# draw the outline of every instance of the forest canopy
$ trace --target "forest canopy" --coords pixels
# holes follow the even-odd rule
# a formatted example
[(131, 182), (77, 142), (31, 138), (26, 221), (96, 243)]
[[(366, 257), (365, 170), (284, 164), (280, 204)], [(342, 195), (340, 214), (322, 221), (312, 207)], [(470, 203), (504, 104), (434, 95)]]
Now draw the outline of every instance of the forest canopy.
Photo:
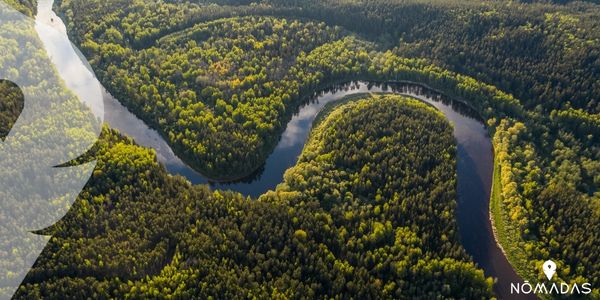
[[(368, 97), (338, 108), (314, 131), (298, 165), (287, 173), (284, 184), (255, 201), (234, 193), (208, 190), (206, 186), (192, 186), (182, 178), (169, 176), (157, 162), (153, 151), (142, 148), (108, 128), (91, 156), (99, 161), (92, 179), (66, 218), (45, 232), (54, 236), (15, 298), (51, 298), (56, 296), (71, 298), (135, 298), (164, 297), (187, 298), (306, 297), (317, 298), (347, 295), (363, 298), (429, 299), (433, 297), (486, 298), (491, 296), (492, 278), (486, 279), (459, 244), (455, 219), (455, 147), (451, 126), (438, 111), (420, 102), (397, 96)], [(370, 135), (363, 148), (357, 148), (354, 140), (335, 137)], [(383, 176), (377, 171), (383, 163), (396, 172), (394, 176)], [(420, 191), (411, 188), (414, 184), (422, 185)]]
[[(56, 4), (66, 21), (71, 39), (80, 46), (105, 87), (137, 115), (160, 132), (182, 158), (210, 178), (225, 179), (250, 173), (262, 164), (275, 145), (286, 124), (306, 96), (335, 82), (358, 79), (382, 81), (412, 81), (424, 83), (472, 106), (486, 122), (494, 143), (496, 176), (492, 211), (499, 241), (516, 271), (527, 281), (544, 280), (538, 266), (550, 257), (559, 265), (557, 279), (569, 283), (591, 282), (595, 288), (600, 285), (600, 102), (600, 6), (577, 1), (441, 1), (333, 0), (319, 1), (269, 0), (257, 2), (241, 0), (197, 1), (64, 0)], [(491, 296), (491, 283), (471, 261), (458, 242), (453, 214), (455, 197), (455, 151), (447, 122), (436, 112), (414, 101), (389, 97), (354, 102), (335, 110), (313, 133), (297, 166), (287, 172), (283, 184), (255, 201), (231, 192), (213, 191), (168, 175), (153, 153), (108, 128), (91, 156), (99, 161), (94, 175), (67, 218), (47, 231), (55, 236), (19, 291), (18, 297), (157, 297), (163, 293), (175, 296), (271, 297), (305, 295), (333, 297), (338, 294), (411, 298), (416, 295), (485, 298)], [(9, 124), (17, 110), (13, 103), (2, 103), (1, 124)], [(28, 15), (35, 13), (34, 4), (24, 1), (10, 1)], [(407, 144), (412, 151), (402, 156), (397, 143)], [(420, 135), (395, 135), (408, 129)], [(415, 195), (414, 185), (421, 187), (423, 195)]]
[[(271, 150), (282, 128), (305, 94), (337, 80), (360, 79), (385, 81), (402, 80), (421, 82), (467, 102), (477, 110), (485, 120), (493, 137), (498, 175), (495, 185), (500, 187), (493, 210), (499, 240), (519, 275), (530, 280), (540, 279), (539, 265), (550, 257), (559, 263), (559, 279), (569, 282), (587, 280), (598, 286), (600, 234), (599, 176), (600, 166), (598, 99), (600, 92), (600, 8), (592, 4), (521, 3), (510, 1), (338, 1), (305, 1), (271, 0), (250, 4), (246, 1), (222, 1), (210, 6), (211, 1), (141, 2), (129, 5), (123, 0), (99, 1), (64, 0), (60, 8), (67, 17), (71, 36), (79, 43), (107, 88), (162, 133), (182, 156), (204, 174), (217, 177), (249, 172), (257, 167)], [(255, 27), (266, 22), (273, 24), (273, 30), (283, 30), (283, 40)], [(218, 28), (208, 33), (211, 24), (222, 24), (220, 28), (234, 28), (232, 35), (223, 35)], [(556, 193), (557, 187), (569, 187), (569, 193)], [(276, 52), (268, 45), (280, 45), (275, 49), (291, 50)], [(221, 42), (208, 42), (216, 36)]]

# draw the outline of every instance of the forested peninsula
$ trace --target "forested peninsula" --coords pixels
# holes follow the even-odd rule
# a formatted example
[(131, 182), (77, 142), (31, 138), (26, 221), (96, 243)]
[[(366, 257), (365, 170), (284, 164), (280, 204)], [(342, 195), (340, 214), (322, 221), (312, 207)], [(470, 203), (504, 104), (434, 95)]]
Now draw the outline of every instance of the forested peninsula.
[[(306, 97), (331, 84), (350, 80), (407, 81), (423, 83), (473, 107), (486, 123), (495, 151), (494, 187), (490, 207), (498, 239), (514, 269), (525, 279), (535, 282), (546, 279), (539, 267), (550, 258), (558, 264), (557, 280), (572, 283), (590, 282), (596, 288), (590, 297), (598, 297), (600, 281), (600, 102), (600, 7), (592, 1), (519, 2), (513, 1), (262, 0), (166, 1), (117, 0), (63, 0), (55, 4), (67, 24), (71, 39), (80, 47), (104, 86), (135, 114), (161, 133), (181, 158), (212, 179), (233, 179), (256, 170), (271, 152), (290, 118)], [(46, 231), (54, 236), (15, 297), (123, 298), (170, 297), (261, 298), (333, 297), (352, 294), (359, 298), (491, 298), (493, 282), (471, 261), (458, 240), (454, 211), (456, 198), (456, 151), (450, 125), (439, 112), (417, 101), (397, 96), (375, 95), (335, 107), (313, 130), (297, 165), (287, 172), (281, 185), (257, 199), (204, 186), (194, 186), (181, 177), (169, 175), (150, 151), (108, 127), (94, 150), (83, 160), (99, 160), (94, 175), (66, 218)], [(1, 104), (0, 125), (9, 124), (17, 110), (13, 103)], [(34, 4), (20, 0), (17, 7), (32, 15)]]

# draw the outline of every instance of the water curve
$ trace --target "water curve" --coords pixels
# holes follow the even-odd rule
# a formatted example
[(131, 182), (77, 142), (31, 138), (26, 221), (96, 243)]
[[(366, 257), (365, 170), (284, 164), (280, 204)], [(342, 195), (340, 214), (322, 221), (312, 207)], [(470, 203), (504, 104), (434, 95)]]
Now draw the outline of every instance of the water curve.
[[(209, 184), (214, 188), (236, 191), (249, 196), (256, 197), (273, 188), (282, 181), (285, 171), (296, 164), (309, 135), (314, 120), (325, 105), (349, 95), (365, 93), (391, 93), (413, 97), (434, 106), (443, 113), (453, 126), (457, 147), (458, 197), (457, 214), (458, 226), (462, 244), (478, 265), (484, 270), (486, 275), (496, 278), (495, 291), (499, 298), (509, 298), (510, 282), (522, 282), (495, 241), (489, 214), (489, 203), (493, 172), (493, 150), (491, 141), (487, 130), (475, 111), (463, 103), (452, 99), (423, 85), (412, 83), (380, 83), (358, 81), (337, 85), (333, 85), (328, 89), (316, 93), (301, 105), (288, 123), (279, 142), (262, 167), (254, 174), (240, 181), (227, 183), (215, 183), (193, 169), (180, 159), (157, 131), (151, 128), (138, 118), (102, 87), (105, 122), (114, 128), (135, 140), (137, 144), (155, 150), (159, 161), (164, 165), (171, 174), (185, 176), (192, 184)], [(47, 46), (55, 44), (71, 45), (63, 21), (52, 10), (53, 0), (39, 0), (37, 20), (44, 22), (58, 31), (61, 35), (46, 35), (42, 32), (37, 32), (46, 46), (46, 50), (63, 79), (67, 81), (77, 78), (82, 66), (88, 68), (85, 59), (76, 51), (65, 51), (63, 47)], [(93, 86), (100, 83), (96, 80), (88, 85)], [(80, 84), (79, 89), (86, 89)]]

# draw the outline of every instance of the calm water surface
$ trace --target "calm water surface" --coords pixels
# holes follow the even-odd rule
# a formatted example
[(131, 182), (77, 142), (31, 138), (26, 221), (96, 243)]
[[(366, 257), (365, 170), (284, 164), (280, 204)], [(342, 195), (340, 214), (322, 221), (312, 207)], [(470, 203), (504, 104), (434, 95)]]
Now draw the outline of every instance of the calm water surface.
[[(489, 202), (493, 170), (493, 149), (486, 129), (473, 110), (461, 103), (452, 100), (438, 93), (420, 85), (403, 83), (385, 84), (362, 82), (355, 82), (334, 86), (329, 89), (316, 94), (300, 107), (289, 122), (278, 144), (263, 166), (252, 175), (241, 181), (229, 183), (214, 183), (189, 167), (177, 156), (158, 132), (152, 129), (130, 112), (105, 90), (95, 78), (85, 60), (70, 44), (63, 21), (52, 11), (52, 0), (39, 0), (37, 21), (48, 26), (35, 26), (48, 53), (68, 87), (82, 98), (95, 97), (103, 97), (104, 120), (112, 127), (131, 137), (140, 145), (155, 149), (159, 161), (164, 164), (171, 174), (182, 175), (194, 184), (210, 184), (213, 188), (234, 190), (253, 197), (257, 197), (282, 182), (284, 172), (295, 165), (309, 134), (313, 121), (321, 109), (328, 103), (349, 95), (363, 93), (394, 93), (413, 97), (432, 105), (441, 111), (453, 125), (457, 144), (458, 198), (457, 217), (462, 244), (488, 276), (498, 278), (495, 290), (499, 297), (506, 299), (515, 299), (510, 294), (510, 282), (521, 282), (496, 243), (492, 231), (489, 215)], [(95, 110), (100, 114), (103, 107), (96, 105)]]

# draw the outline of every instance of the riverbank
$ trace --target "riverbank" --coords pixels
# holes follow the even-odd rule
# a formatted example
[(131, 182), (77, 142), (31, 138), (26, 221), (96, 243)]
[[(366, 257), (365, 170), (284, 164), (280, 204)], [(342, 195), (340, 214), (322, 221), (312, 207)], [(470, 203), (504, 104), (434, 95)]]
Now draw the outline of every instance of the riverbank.
[[(529, 263), (523, 245), (524, 241), (520, 238), (521, 235), (518, 229), (514, 227), (510, 221), (510, 217), (507, 213), (502, 197), (501, 169), (497, 157), (494, 158), (494, 171), (492, 183), (492, 188), (490, 200), (490, 221), (492, 226), (494, 237), (497, 242), (498, 246), (517, 274), (525, 280), (532, 280), (538, 276), (532, 273), (530, 268), (527, 267)], [(541, 297), (541, 299), (547, 299), (547, 297)]]
[[(307, 87), (301, 94), (293, 108), (288, 111), (287, 123), (283, 124), (279, 135), (272, 138), (275, 144), (266, 156), (262, 172), (247, 181), (230, 184), (210, 183), (213, 189), (236, 191), (248, 196), (254, 197), (274, 188), (282, 181), (285, 170), (295, 165), (307, 139), (310, 129), (321, 121), (316, 120), (318, 112), (327, 113), (326, 104), (348, 97), (355, 98), (354, 94), (377, 93), (395, 93), (415, 98), (428, 103), (444, 113), (454, 126), (455, 130), (454, 134), (460, 147), (458, 152), (459, 162), (458, 179), (459, 185), (457, 217), (459, 224), (459, 229), (465, 249), (473, 256), (475, 261), (486, 271), (486, 275), (500, 278), (504, 283), (518, 279), (497, 248), (490, 226), (489, 209), (489, 196), (492, 170), (493, 152), (487, 129), (480, 119), (473, 116), (473, 112), (477, 110), (472, 107), (474, 101), (455, 101), (453, 95), (460, 96), (440, 84), (432, 84), (431, 79), (423, 81), (429, 85), (412, 83), (386, 84), (380, 80), (373, 82), (357, 82), (348, 78), (335, 81), (328, 81), (317, 87)], [(206, 183), (208, 179), (204, 175), (174, 167), (163, 161), (171, 174), (185, 176), (191, 183)], [(446, 90), (448, 94), (442, 95), (428, 86), (436, 86), (438, 90)], [(169, 144), (161, 134), (155, 134), (156, 138)], [(420, 77), (406, 74), (406, 78), (422, 79)], [(168, 149), (178, 154), (182, 152), (169, 147)], [(158, 154), (166, 149), (155, 148)], [(370, 77), (363, 74), (356, 77), (361, 78)], [(335, 85), (343, 81), (350, 84)], [(138, 121), (135, 115), (129, 114)]]

